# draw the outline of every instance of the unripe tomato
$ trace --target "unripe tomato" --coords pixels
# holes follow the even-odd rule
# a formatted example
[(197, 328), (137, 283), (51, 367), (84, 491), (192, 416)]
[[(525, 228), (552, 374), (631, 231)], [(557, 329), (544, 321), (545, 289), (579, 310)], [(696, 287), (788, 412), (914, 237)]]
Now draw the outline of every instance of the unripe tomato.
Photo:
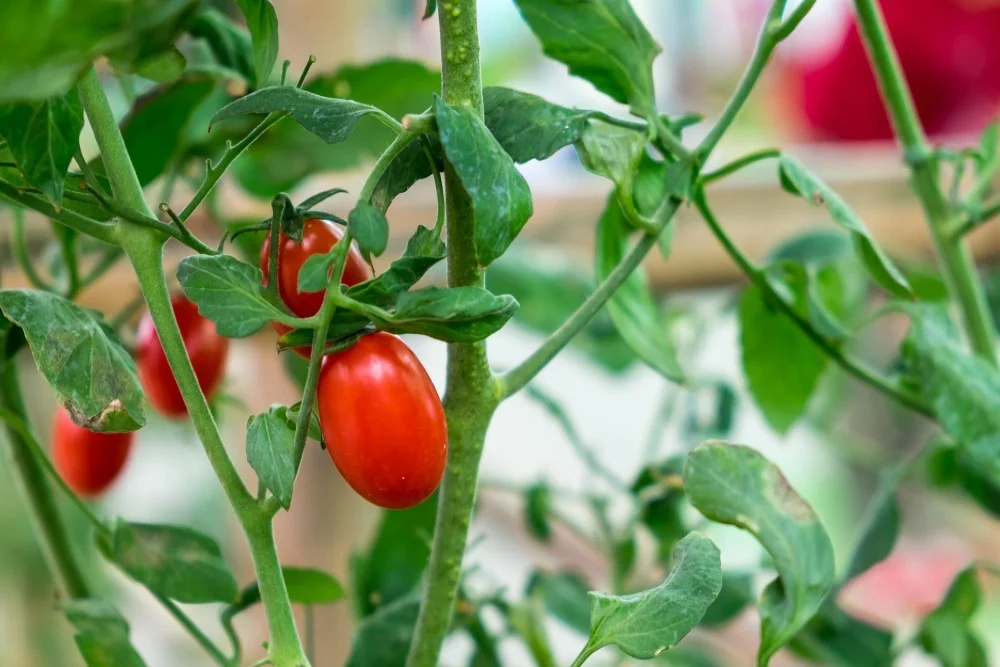
[[(218, 387), (223, 376), (229, 349), (229, 340), (219, 335), (213, 322), (202, 316), (195, 305), (180, 292), (171, 297), (172, 307), (198, 382), (204, 394), (210, 397)], [(138, 327), (136, 353), (138, 377), (148, 400), (158, 411), (169, 417), (184, 417), (187, 413), (187, 409), (156, 332), (151, 317), (147, 311), (143, 316)]]
[(440, 482), (445, 468), (448, 440), (444, 410), (436, 390), (421, 363), (401, 339), (388, 333), (381, 332), (365, 336), (353, 346), (325, 357), (319, 380), (317, 402), (322, 434), (334, 463), (351, 487), (368, 501), (387, 509), (403, 509), (416, 505), (432, 494)]
[(129, 456), (134, 433), (97, 433), (75, 424), (64, 408), (59, 407), (54, 417), (52, 431), (52, 456), (55, 467), (63, 479), (74, 491), (83, 496), (95, 496), (105, 491), (118, 476)]
[[(310, 317), (316, 314), (322, 306), (325, 290), (314, 292), (299, 292), (298, 287), (298, 278), (301, 267), (310, 256), (328, 253), (345, 234), (342, 228), (328, 221), (317, 219), (309, 219), (304, 224), (302, 240), (299, 244), (281, 232), (279, 239), (278, 266), (279, 279), (278, 288), (281, 299), (296, 317)], [(341, 283), (349, 287), (372, 278), (370, 269), (359, 251), (352, 246), (347, 255)], [(262, 245), (259, 263), (263, 276), (263, 284), (267, 285), (269, 278), (270, 234)], [(292, 329), (274, 321), (271, 325), (281, 336)], [(308, 358), (310, 353), (310, 347), (294, 348), (297, 353)]]

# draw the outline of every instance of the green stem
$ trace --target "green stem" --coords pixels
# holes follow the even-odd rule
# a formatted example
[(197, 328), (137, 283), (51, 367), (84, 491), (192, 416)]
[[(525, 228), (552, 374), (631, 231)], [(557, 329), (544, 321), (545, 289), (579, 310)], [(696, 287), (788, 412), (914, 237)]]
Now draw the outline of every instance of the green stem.
[[(67, 597), (74, 599), (90, 597), (90, 591), (81, 569), (75, 559), (65, 525), (39, 459), (33, 454), (28, 437), (9, 421), (5, 421), (6, 451), (8, 463), (27, 505), (41, 543), (43, 552), (53, 574)], [(14, 360), (6, 360), (0, 368), (0, 406), (26, 424), (27, 418), (18, 380), (16, 366)]]
[(581, 651), (573, 662), (570, 667), (581, 667), (592, 654), (596, 652), (597, 648), (592, 647), (589, 642)]
[(638, 267), (651, 249), (681, 203), (679, 199), (673, 198), (667, 204), (667, 209), (659, 220), (657, 229), (643, 235), (639, 241), (597, 288), (557, 330), (551, 334), (542, 345), (519, 365), (499, 377), (502, 398), (507, 398), (524, 388), (592, 319)]
[[(488, 364), (485, 342), (448, 344), (445, 405), (448, 426), (449, 449), (446, 469), (439, 493), (439, 503), (424, 596), (406, 664), (410, 667), (436, 667), (442, 644), (451, 624), (476, 491), (478, 470), (488, 425), (500, 398)], [(476, 0), (452, 0), (450, 11), (440, 10), (438, 14), (441, 37), (442, 86), (445, 101), (453, 106), (464, 106), (483, 118), (483, 105)], [(475, 217), (470, 198), (453, 170), (446, 166), (445, 181), (449, 286), (484, 285), (484, 275), (476, 258), (473, 226)]]
[(812, 324), (778, 294), (767, 280), (764, 272), (753, 264), (732, 241), (724, 231), (708, 205), (703, 191), (696, 190), (693, 201), (712, 232), (723, 247), (755, 286), (770, 297), (784, 314), (817, 346), (846, 372), (905, 406), (921, 414), (933, 418), (934, 413), (919, 397), (889, 381), (876, 371), (847, 355), (838, 344), (829, 340), (813, 328)]
[(46, 200), (37, 196), (0, 181), (0, 196), (22, 206), (38, 212), (51, 219), (79, 232), (110, 244), (116, 243), (116, 230), (115, 225), (96, 221), (74, 212), (66, 208), (57, 208)]
[(656, 139), (662, 147), (679, 160), (684, 160), (690, 157), (690, 153), (682, 143), (670, 130), (663, 122), (662, 118), (654, 112), (650, 117), (650, 121), (654, 128), (656, 133)]
[(395, 158), (413, 141), (418, 140), (421, 135), (410, 132), (402, 132), (396, 136), (392, 142), (385, 150), (376, 162), (368, 176), (359, 194), (358, 200), (369, 202), (375, 187), (382, 175)]
[(768, 159), (779, 158), (782, 150), (774, 148), (766, 148), (757, 150), (736, 159), (711, 172), (704, 173), (698, 180), (699, 186), (705, 186), (730, 175), (754, 163)]
[(207, 652), (216, 663), (223, 667), (232, 667), (236, 665), (235, 661), (227, 657), (176, 604), (167, 598), (154, 593), (154, 596), (199, 645)]
[(966, 332), (975, 353), (993, 365), (997, 365), (995, 343), (996, 333), (982, 286), (969, 250), (963, 240), (950, 234), (951, 212), (939, 182), (937, 162), (920, 123), (911, 94), (876, 0), (855, 0), (858, 23), (882, 92), (884, 102), (912, 173), (912, 184), (922, 204), (952, 298), (961, 307)]

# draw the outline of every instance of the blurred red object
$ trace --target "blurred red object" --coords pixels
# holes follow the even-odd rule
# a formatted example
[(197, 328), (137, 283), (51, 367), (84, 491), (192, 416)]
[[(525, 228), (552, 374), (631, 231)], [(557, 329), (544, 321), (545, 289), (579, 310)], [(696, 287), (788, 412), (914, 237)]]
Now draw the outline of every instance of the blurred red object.
[[(996, 117), (1000, 101), (1000, 2), (993, 0), (881, 0), (880, 4), (925, 129), (932, 135), (967, 133), (978, 131)], [(825, 32), (822, 41), (830, 40), (830, 31), (843, 33), (821, 55), (804, 58), (794, 56), (786, 61), (787, 93), (797, 97), (804, 137), (813, 140), (856, 141), (886, 140), (894, 136), (853, 15), (847, 14), (842, 28), (832, 27), (827, 16), (823, 26), (813, 25), (812, 30)]]

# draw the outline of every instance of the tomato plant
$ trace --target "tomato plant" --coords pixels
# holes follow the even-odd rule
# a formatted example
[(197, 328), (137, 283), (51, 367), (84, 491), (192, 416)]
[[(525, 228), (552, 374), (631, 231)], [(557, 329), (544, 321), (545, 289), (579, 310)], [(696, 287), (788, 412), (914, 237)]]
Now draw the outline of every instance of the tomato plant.
[(65, 410), (57, 409), (53, 423), (51, 440), (53, 462), (60, 475), (73, 490), (83, 496), (89, 497), (99, 495), (109, 488), (119, 476), (127, 462), (134, 438), (134, 433), (96, 433), (74, 423)]
[[(146, 665), (114, 600), (91, 582), (54, 494), (77, 505), (98, 556), (152, 594), (214, 665), (296, 667), (327, 664), (304, 639), (291, 605), (333, 604), (345, 597), (344, 586), (328, 573), (281, 564), (273, 520), (301, 499), (295, 484), (307, 447), (321, 443), (357, 494), (386, 509), (371, 544), (350, 562), (357, 624), (350, 667), (436, 667), (447, 637), (463, 635), (475, 646), (463, 664), (504, 665), (510, 640), (539, 667), (653, 660), (663, 664), (713, 664), (718, 657), (703, 637), (754, 606), (761, 625), (755, 661), (765, 667), (780, 650), (823, 664), (889, 665), (907, 649), (922, 651), (948, 667), (990, 663), (974, 623), (983, 595), (979, 576), (998, 571), (982, 559), (966, 565), (916, 629), (885, 627), (851, 609), (837, 593), (889, 556), (901, 529), (900, 485), (927, 482), (964, 493), (987, 511), (1000, 514), (1000, 381), (993, 314), (965, 235), (999, 217), (1000, 130), (994, 122), (974, 145), (942, 149), (928, 140), (877, 0), (854, 0), (858, 33), (937, 253), (930, 279), (897, 261), (846, 200), (791, 152), (765, 147), (720, 163), (718, 150), (780, 45), (812, 10), (817, 0), (771, 0), (746, 70), (715, 119), (663, 111), (652, 71), (662, 49), (627, 0), (513, 0), (544, 53), (610, 98), (602, 110), (573, 108), (513, 88), (482, 85), (476, 0), (427, 1), (425, 19), (437, 18), (441, 43), (440, 69), (395, 59), (314, 72), (311, 58), (296, 77), (289, 61), (277, 68), (279, 10), (268, 0), (237, 0), (243, 19), (194, 0), (96, 0), (85, 3), (7, 0), (0, 29), (0, 201), (11, 214), (11, 253), (29, 286), (0, 288), (0, 411), (7, 457), (87, 667)], [(662, 304), (641, 267), (652, 249), (669, 257), (680, 211), (694, 213), (746, 279), (735, 309), (746, 392), (770, 429), (781, 436), (808, 419), (828, 379), (863, 385), (884, 407), (919, 416), (938, 435), (907, 452), (880, 450), (865, 508), (840, 559), (822, 518), (760, 450), (729, 442), (739, 391), (702, 371), (677, 321), (699, 321), (694, 309)], [(600, 558), (609, 592), (595, 591), (578, 572), (534, 569), (522, 596), (507, 590), (484, 592), (464, 559), (480, 490), (479, 468), (490, 423), (501, 404), (522, 392), (551, 415), (594, 480), (581, 494), (539, 482), (521, 490), (527, 530), (543, 543), (570, 529)], [(133, 432), (145, 426), (148, 403), (171, 417), (186, 414), (245, 539), (255, 577), (241, 588), (215, 539), (189, 526), (108, 519), (80, 499), (109, 485), (125, 460)], [(534, 382), (538, 375), (572, 342), (614, 370), (638, 360), (658, 376), (687, 411), (671, 456), (658, 452), (662, 418), (640, 464), (626, 476), (589, 445), (566, 408)], [(518, 165), (548, 159), (563, 148), (575, 150), (582, 168), (609, 181), (608, 200), (594, 227), (594, 274), (548, 273), (513, 245), (535, 212), (531, 190)], [(220, 384), (230, 339), (247, 338), (271, 323), (280, 333), (278, 349), (297, 366), (302, 399), (249, 416), (244, 448), (256, 485), (238, 469), (207, 400)], [(715, 184), (752, 165), (837, 227), (792, 238), (764, 260), (748, 255), (715, 212)], [(49, 450), (35, 437), (21, 389), (23, 348), (62, 404)], [(104, 314), (82, 304), (90, 287), (131, 285), (110, 269), (128, 265), (146, 307), (134, 350), (127, 343), (131, 309)], [(343, 218), (326, 204), (339, 187), (293, 200), (283, 192), (319, 172), (371, 163)], [(485, 344), (514, 317), (545, 337), (525, 358), (500, 371)], [(424, 179), (435, 186), (437, 216), (403, 236), (392, 202)], [(271, 200), (267, 220), (235, 223), (215, 187), (228, 176), (251, 195)], [(401, 335), (429, 337), (448, 346), (442, 399)], [(863, 334), (889, 313), (906, 318), (909, 328), (892, 364), (873, 352)], [(715, 542), (720, 524), (747, 532), (762, 552), (745, 571), (732, 569)], [(246, 651), (233, 617), (262, 604), (269, 640)], [(217, 605), (222, 632), (204, 630), (178, 605)], [(553, 617), (573, 632), (572, 655), (556, 649), (546, 630)], [(52, 242), (44, 258), (33, 255), (33, 235), (50, 229)], [(179, 202), (176, 182), (191, 182), (191, 197)], [(864, 495), (844, 489), (845, 503)]]
[[(214, 323), (199, 314), (197, 306), (179, 293), (171, 296), (171, 306), (199, 387), (206, 397), (211, 397), (222, 382), (229, 349), (229, 341), (218, 334)], [(171, 417), (181, 417), (187, 414), (186, 405), (158, 336), (151, 316), (146, 312), (139, 322), (136, 345), (136, 364), (138, 378), (151, 405), (164, 415)]]
[(447, 448), (447, 434), (444, 411), (436, 390), (421, 363), (401, 339), (390, 334), (378, 333), (363, 337), (352, 347), (325, 357), (319, 379), (317, 404), (323, 437), (333, 461), (349, 483), (359, 494), (381, 507), (396, 509), (411, 507), (425, 500), (437, 488), (444, 470)]

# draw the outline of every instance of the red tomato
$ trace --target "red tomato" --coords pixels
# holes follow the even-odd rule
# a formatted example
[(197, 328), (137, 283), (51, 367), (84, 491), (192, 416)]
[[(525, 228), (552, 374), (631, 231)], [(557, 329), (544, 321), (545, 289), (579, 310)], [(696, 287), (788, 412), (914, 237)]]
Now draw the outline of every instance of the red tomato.
[(133, 439), (133, 433), (96, 433), (75, 424), (64, 408), (58, 407), (53, 421), (52, 440), (52, 453), (54, 464), (60, 475), (73, 490), (83, 496), (95, 496), (105, 491), (118, 476), (127, 461)]
[(370, 502), (387, 509), (403, 509), (416, 505), (432, 494), (440, 482), (445, 468), (448, 440), (444, 410), (436, 390), (421, 363), (401, 339), (388, 333), (382, 332), (366, 336), (349, 349), (328, 355), (324, 360), (318, 384), (317, 404), (323, 437), (334, 463), (352, 488)]
[[(278, 260), (279, 282), (279, 295), (291, 312), (298, 317), (310, 317), (316, 314), (322, 306), (325, 290), (314, 292), (299, 292), (298, 287), (298, 275), (303, 264), (311, 255), (328, 253), (344, 235), (343, 228), (328, 221), (310, 218), (304, 225), (302, 242), (298, 243), (281, 233)], [(370, 269), (359, 251), (353, 247), (348, 253), (341, 283), (349, 287), (372, 278)], [(259, 264), (263, 274), (263, 284), (267, 284), (269, 277), (270, 236), (268, 235), (262, 245)], [(273, 326), (280, 336), (292, 329), (275, 321)], [(310, 353), (310, 347), (295, 348), (296, 352), (308, 359)]]
[[(171, 297), (172, 307), (200, 387), (206, 396), (211, 396), (223, 378), (230, 340), (218, 334), (214, 324), (199, 313), (196, 306), (182, 294), (178, 293)], [(187, 413), (187, 409), (158, 337), (151, 317), (147, 311), (143, 316), (138, 327), (136, 353), (138, 376), (149, 402), (160, 412), (171, 417), (184, 417)]]

